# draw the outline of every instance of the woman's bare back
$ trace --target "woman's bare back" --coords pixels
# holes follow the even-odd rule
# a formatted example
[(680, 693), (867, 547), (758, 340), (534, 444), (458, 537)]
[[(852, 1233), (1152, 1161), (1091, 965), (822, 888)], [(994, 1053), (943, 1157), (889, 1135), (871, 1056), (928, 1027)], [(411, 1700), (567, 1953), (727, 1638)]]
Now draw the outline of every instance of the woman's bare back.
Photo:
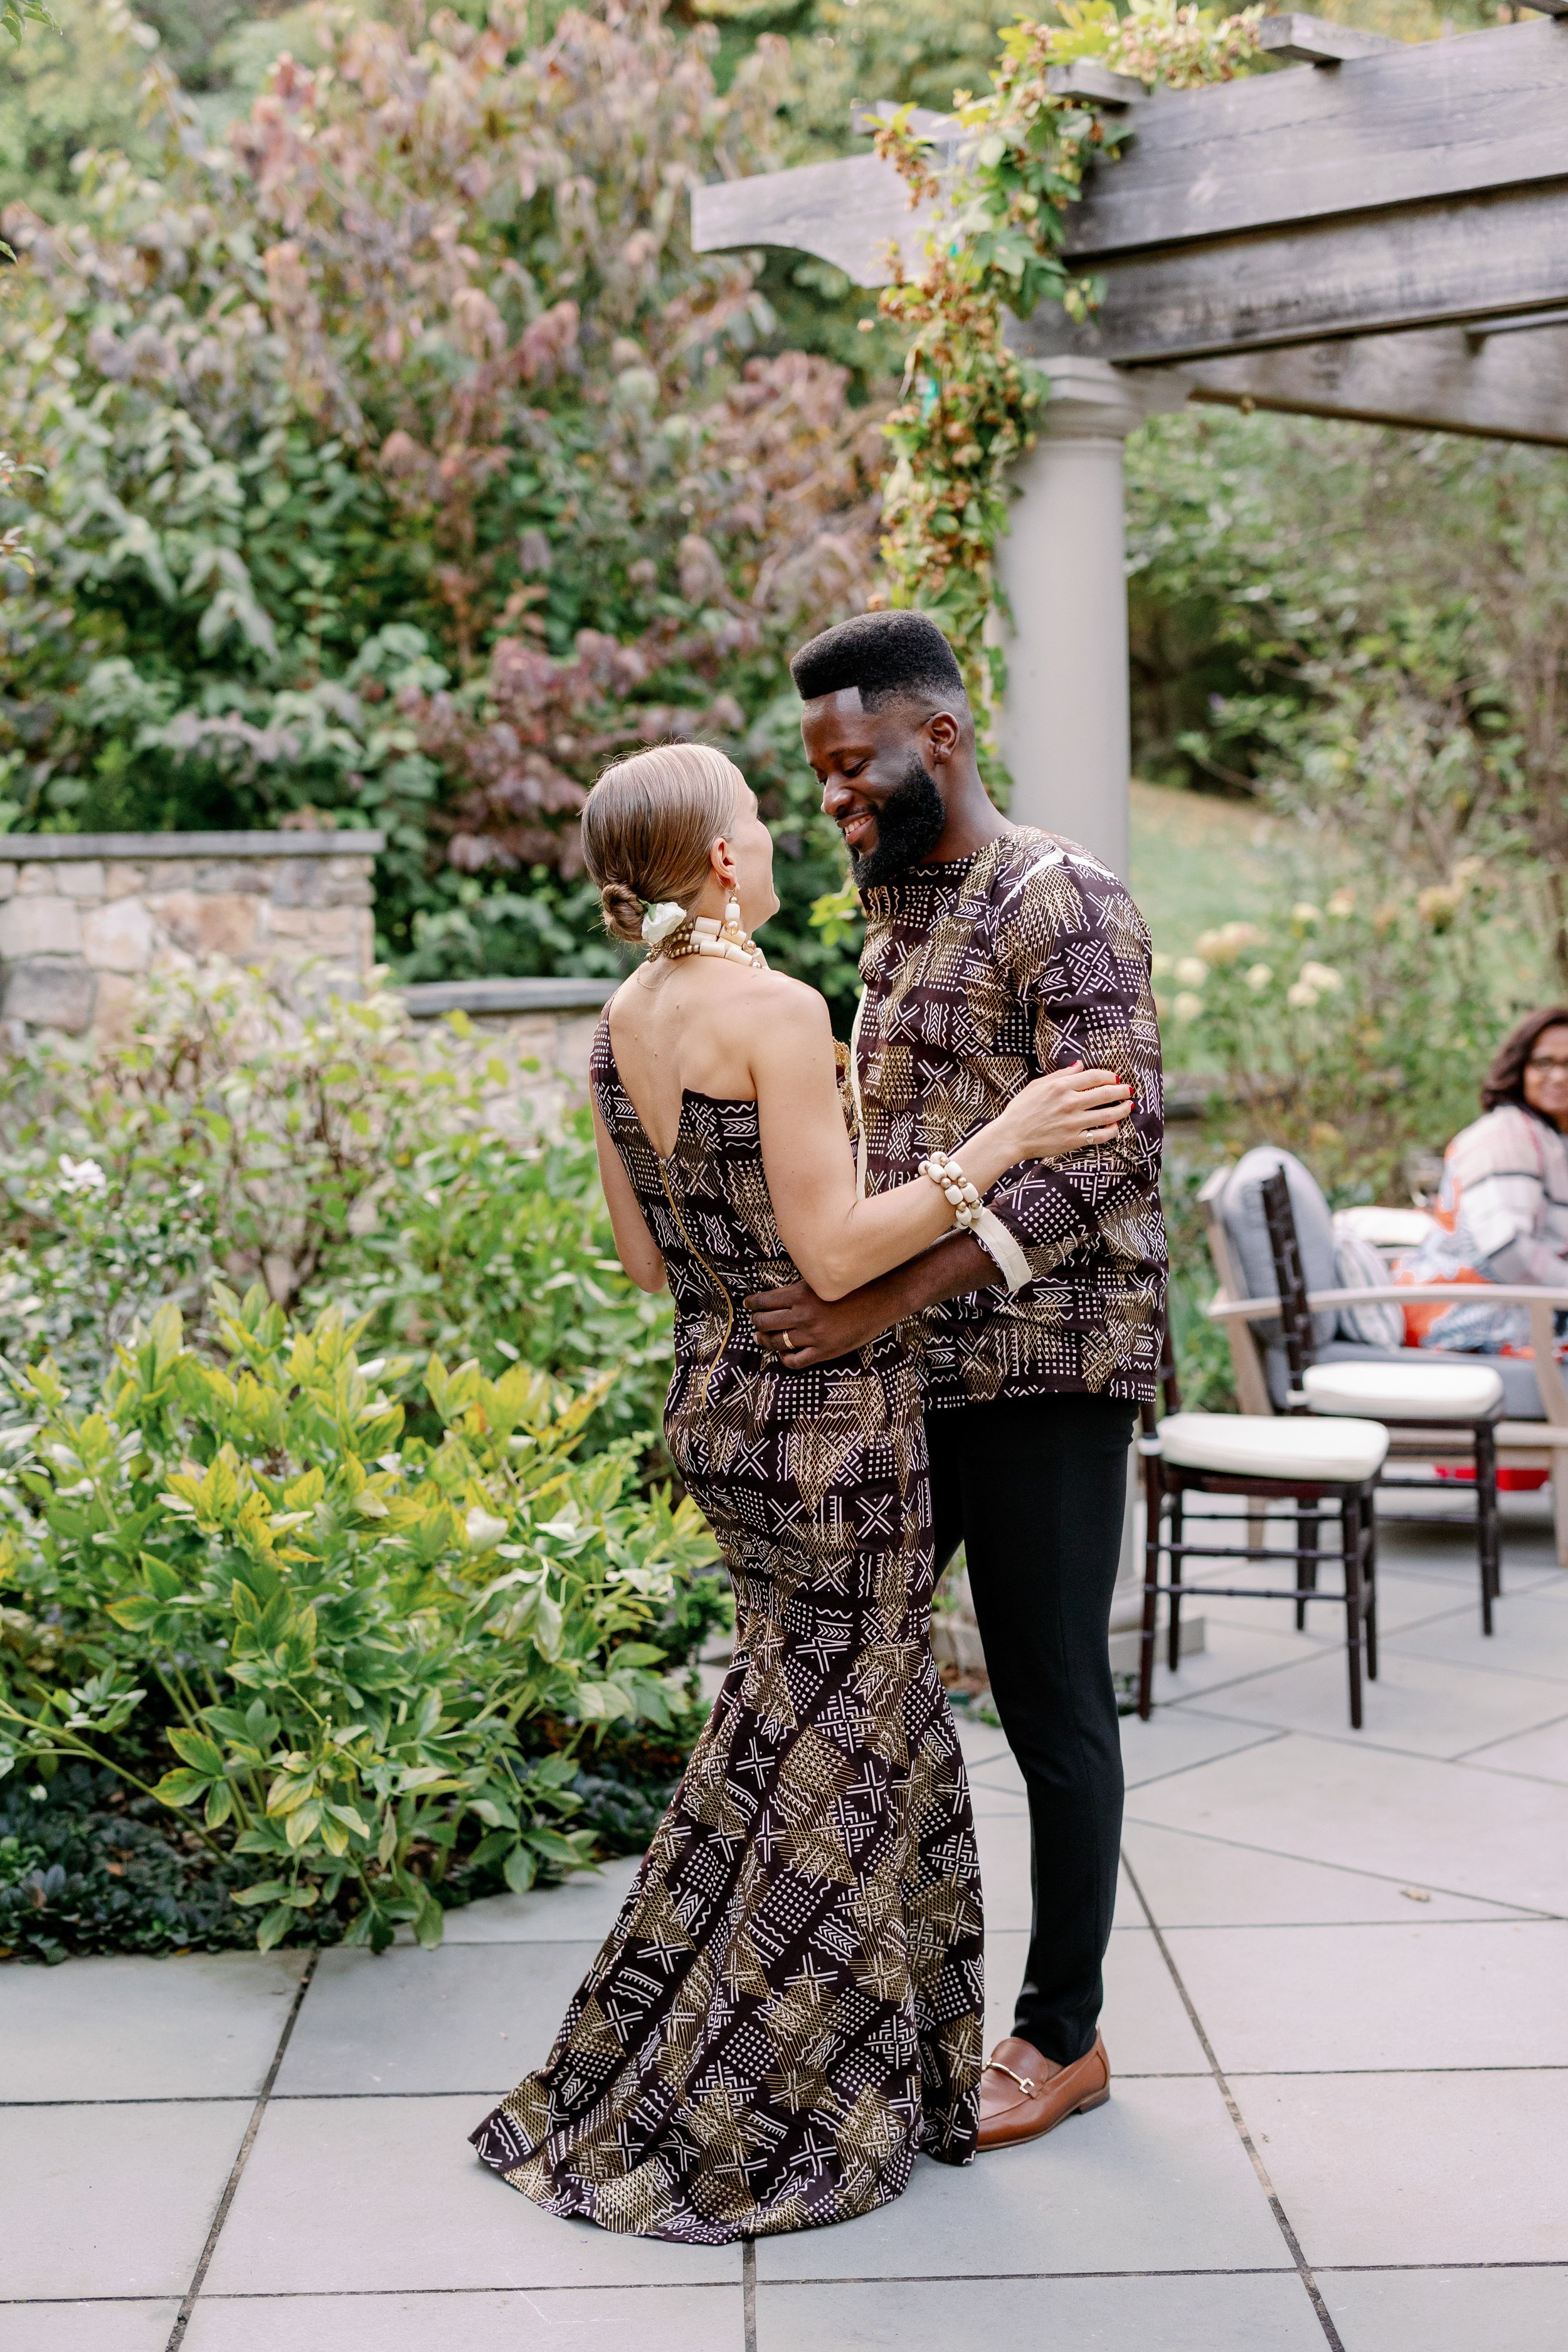
[(617, 992), (608, 1009), (611, 1042), (621, 1080), (654, 1149), (666, 1158), (673, 1148), (687, 1092), (727, 1101), (756, 1100), (758, 1092), (752, 1051), (762, 1026), (775, 1019), (788, 1003), (815, 993), (787, 975), (695, 956), (672, 962), (658, 960), (637, 969)]

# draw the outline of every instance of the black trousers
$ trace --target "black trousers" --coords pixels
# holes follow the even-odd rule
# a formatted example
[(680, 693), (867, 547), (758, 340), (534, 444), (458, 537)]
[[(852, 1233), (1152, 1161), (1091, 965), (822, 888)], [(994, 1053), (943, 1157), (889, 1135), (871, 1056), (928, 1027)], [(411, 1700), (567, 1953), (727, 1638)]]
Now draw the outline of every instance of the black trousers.
[(972, 1404), (927, 1413), (938, 1572), (963, 1543), (996, 1710), (1026, 1785), (1031, 1825), (1033, 1919), (1014, 2031), (1046, 2057), (1069, 2064), (1092, 2048), (1102, 1998), (1101, 1966), (1113, 1918), (1123, 1793), (1118, 1717), (1108, 1654), (1109, 1616), (1120, 1556), (1133, 1406), (1100, 1398), (1069, 1395)]

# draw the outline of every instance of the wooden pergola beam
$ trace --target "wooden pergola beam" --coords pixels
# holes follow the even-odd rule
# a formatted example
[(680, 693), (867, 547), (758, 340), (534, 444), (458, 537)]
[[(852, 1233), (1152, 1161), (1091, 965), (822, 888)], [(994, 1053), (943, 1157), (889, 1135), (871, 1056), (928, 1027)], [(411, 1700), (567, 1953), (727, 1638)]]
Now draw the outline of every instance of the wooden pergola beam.
[(1104, 298), (1090, 324), (1075, 326), (1058, 307), (1042, 310), (1019, 333), (1019, 347), (1040, 357), (1071, 351), (1123, 364), (1177, 364), (1213, 355), (1552, 310), (1568, 304), (1568, 177), (1555, 183), (1488, 192), (1450, 205), (1433, 205), (1309, 223), (1283, 233), (1209, 240), (1110, 262), (1103, 268)]
[(1281, 61), (1331, 65), (1400, 46), (1391, 37), (1299, 12), (1265, 17), (1257, 29), (1261, 49)]
[(1568, 319), (1524, 331), (1478, 336), (1461, 327), (1443, 327), (1201, 360), (1184, 371), (1199, 401), (1568, 447)]
[(1132, 111), (1133, 136), (1118, 162), (1096, 171), (1084, 200), (1068, 216), (1068, 250), (1084, 261), (1219, 236), (1259, 232), (1404, 205), (1451, 201), (1489, 190), (1560, 179), (1568, 173), (1568, 25), (1542, 19), (1449, 39), (1383, 48), (1325, 70), (1310, 68), (1261, 75), (1194, 91), (1157, 93)]
[[(1107, 299), (1094, 326), (1079, 333), (1042, 319), (1035, 347), (1093, 352), (1117, 362), (1163, 362), (1550, 307), (1568, 293), (1568, 23), (1541, 20), (1182, 93), (1160, 93), (1130, 108), (1133, 134), (1121, 161), (1099, 168), (1068, 223), (1069, 254), (1107, 278)], [(692, 197), (693, 242), (700, 251), (760, 244), (795, 247), (834, 262), (862, 285), (887, 283), (890, 247), (916, 264), (931, 215), (912, 210), (894, 167), (868, 155), (700, 189)]]
[(917, 268), (935, 212), (929, 205), (911, 210), (908, 189), (892, 166), (869, 154), (700, 187), (691, 194), (691, 239), (696, 252), (773, 246), (803, 251), (834, 264), (858, 285), (876, 288), (890, 281), (889, 250), (898, 249), (908, 271)]
[(1148, 95), (1143, 83), (1088, 58), (1047, 68), (1047, 86), (1053, 94), (1067, 97), (1078, 97), (1119, 110), (1145, 102)]

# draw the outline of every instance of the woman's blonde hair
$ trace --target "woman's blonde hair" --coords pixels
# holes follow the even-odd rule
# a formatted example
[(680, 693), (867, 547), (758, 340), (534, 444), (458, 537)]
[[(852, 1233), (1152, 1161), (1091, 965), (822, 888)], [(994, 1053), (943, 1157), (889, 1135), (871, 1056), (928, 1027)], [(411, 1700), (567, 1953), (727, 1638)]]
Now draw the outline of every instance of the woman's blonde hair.
[(736, 765), (712, 746), (670, 743), (627, 756), (606, 769), (592, 789), (582, 814), (582, 834), (586, 869), (600, 889), (605, 929), (623, 940), (640, 943), (644, 905), (662, 901), (687, 902), (700, 893), (710, 871), (709, 854), (713, 842), (731, 830), (745, 781)]

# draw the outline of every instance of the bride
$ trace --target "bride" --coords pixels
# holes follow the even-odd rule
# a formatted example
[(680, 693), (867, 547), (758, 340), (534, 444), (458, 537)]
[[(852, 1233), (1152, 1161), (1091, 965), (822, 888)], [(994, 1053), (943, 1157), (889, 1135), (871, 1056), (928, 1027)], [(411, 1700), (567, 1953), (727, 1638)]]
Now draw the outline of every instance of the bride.
[(571, 2004), (551, 2054), (472, 2135), (483, 2161), (545, 2209), (620, 2231), (709, 2244), (822, 2225), (868, 2212), (901, 2193), (918, 2151), (960, 2165), (974, 2154), (983, 2009), (980, 1887), (964, 1766), (928, 1640), (933, 1575), (927, 1463), (916, 1366), (899, 1330), (839, 1361), (800, 1370), (759, 1346), (742, 1300), (803, 1278), (824, 1299), (842, 1297), (965, 1225), (1006, 1171), (1114, 1136), (1129, 1095), (1111, 1073), (1075, 1068), (1036, 1079), (946, 1162), (910, 1136), (909, 1181), (871, 1200), (858, 1198), (826, 1002), (811, 988), (768, 969), (752, 936), (776, 910), (770, 835), (742, 773), (714, 749), (672, 745), (630, 756), (603, 775), (584, 811), (584, 846), (611, 932), (650, 948), (600, 1021), (590, 1066), (599, 1159), (619, 1257), (634, 1283), (675, 1297), (675, 1363), (664, 1423), (672, 1459), (721, 1542), (736, 1596), (737, 1645), (719, 1698), (615, 1927)]

